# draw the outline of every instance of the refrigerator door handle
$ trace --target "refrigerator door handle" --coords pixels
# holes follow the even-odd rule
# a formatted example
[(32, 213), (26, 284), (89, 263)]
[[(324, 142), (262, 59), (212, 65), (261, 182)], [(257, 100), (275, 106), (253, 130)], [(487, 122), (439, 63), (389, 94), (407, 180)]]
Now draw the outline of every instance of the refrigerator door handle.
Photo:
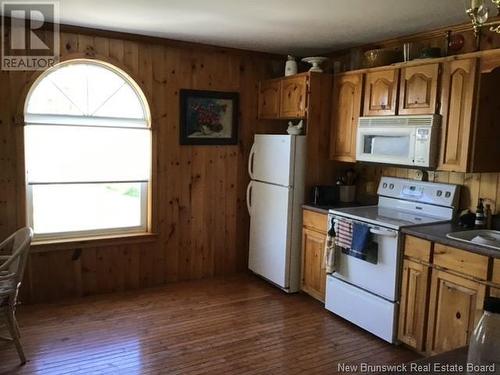
[(250, 217), (251, 215), (251, 199), (252, 187), (252, 183), (251, 181), (248, 185), (246, 195), (246, 199), (247, 207)]
[(253, 173), (253, 168), (255, 152), (255, 143), (254, 143), (251, 148), (249, 156), (248, 165), (248, 172), (251, 179), (253, 179), (254, 178)]

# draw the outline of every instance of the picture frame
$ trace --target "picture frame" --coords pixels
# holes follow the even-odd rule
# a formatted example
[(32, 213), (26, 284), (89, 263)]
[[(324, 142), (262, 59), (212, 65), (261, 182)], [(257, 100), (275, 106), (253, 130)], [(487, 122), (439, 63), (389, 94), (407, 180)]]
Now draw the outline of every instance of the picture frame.
[(180, 145), (234, 145), (238, 144), (239, 109), (239, 94), (236, 92), (229, 92), (200, 90), (180, 89)]

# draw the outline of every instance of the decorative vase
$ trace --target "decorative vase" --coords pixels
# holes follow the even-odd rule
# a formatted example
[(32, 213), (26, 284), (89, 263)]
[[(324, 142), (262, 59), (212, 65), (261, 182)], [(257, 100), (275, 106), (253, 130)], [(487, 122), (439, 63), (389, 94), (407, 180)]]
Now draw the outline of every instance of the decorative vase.
[(297, 74), (298, 70), (297, 62), (296, 62), (294, 57), (290, 55), (288, 55), (287, 60), (285, 66), (285, 76), (289, 76), (292, 75)]
[(320, 66), (323, 62), (327, 61), (329, 59), (326, 57), (307, 57), (302, 59), (302, 61), (312, 65), (312, 66), (309, 70), (309, 72), (316, 72), (320, 73), (323, 72), (323, 71)]

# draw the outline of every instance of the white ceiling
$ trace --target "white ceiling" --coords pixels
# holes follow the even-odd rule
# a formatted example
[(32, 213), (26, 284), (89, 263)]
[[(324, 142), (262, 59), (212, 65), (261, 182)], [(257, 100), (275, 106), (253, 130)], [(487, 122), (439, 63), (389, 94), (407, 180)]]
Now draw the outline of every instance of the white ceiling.
[(324, 52), (460, 23), (467, 22), (463, 2), (459, 0), (141, 0), (60, 0), (61, 22), (67, 24), (156, 36), (180, 40), (269, 52), (308, 55)]

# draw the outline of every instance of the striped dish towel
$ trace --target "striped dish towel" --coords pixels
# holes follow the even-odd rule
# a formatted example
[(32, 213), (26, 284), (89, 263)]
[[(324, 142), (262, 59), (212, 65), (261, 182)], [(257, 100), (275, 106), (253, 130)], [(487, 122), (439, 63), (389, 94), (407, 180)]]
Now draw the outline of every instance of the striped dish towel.
[(337, 257), (337, 253), (335, 243), (335, 220), (333, 217), (329, 217), (328, 230), (327, 235), (327, 239), (325, 243), (324, 256), (324, 262), (326, 273), (334, 273), (336, 270)]
[(336, 232), (335, 241), (335, 245), (341, 248), (346, 249), (350, 249), (351, 247), (353, 230), (352, 227), (352, 221), (345, 219), (337, 219), (335, 223), (335, 234)]

